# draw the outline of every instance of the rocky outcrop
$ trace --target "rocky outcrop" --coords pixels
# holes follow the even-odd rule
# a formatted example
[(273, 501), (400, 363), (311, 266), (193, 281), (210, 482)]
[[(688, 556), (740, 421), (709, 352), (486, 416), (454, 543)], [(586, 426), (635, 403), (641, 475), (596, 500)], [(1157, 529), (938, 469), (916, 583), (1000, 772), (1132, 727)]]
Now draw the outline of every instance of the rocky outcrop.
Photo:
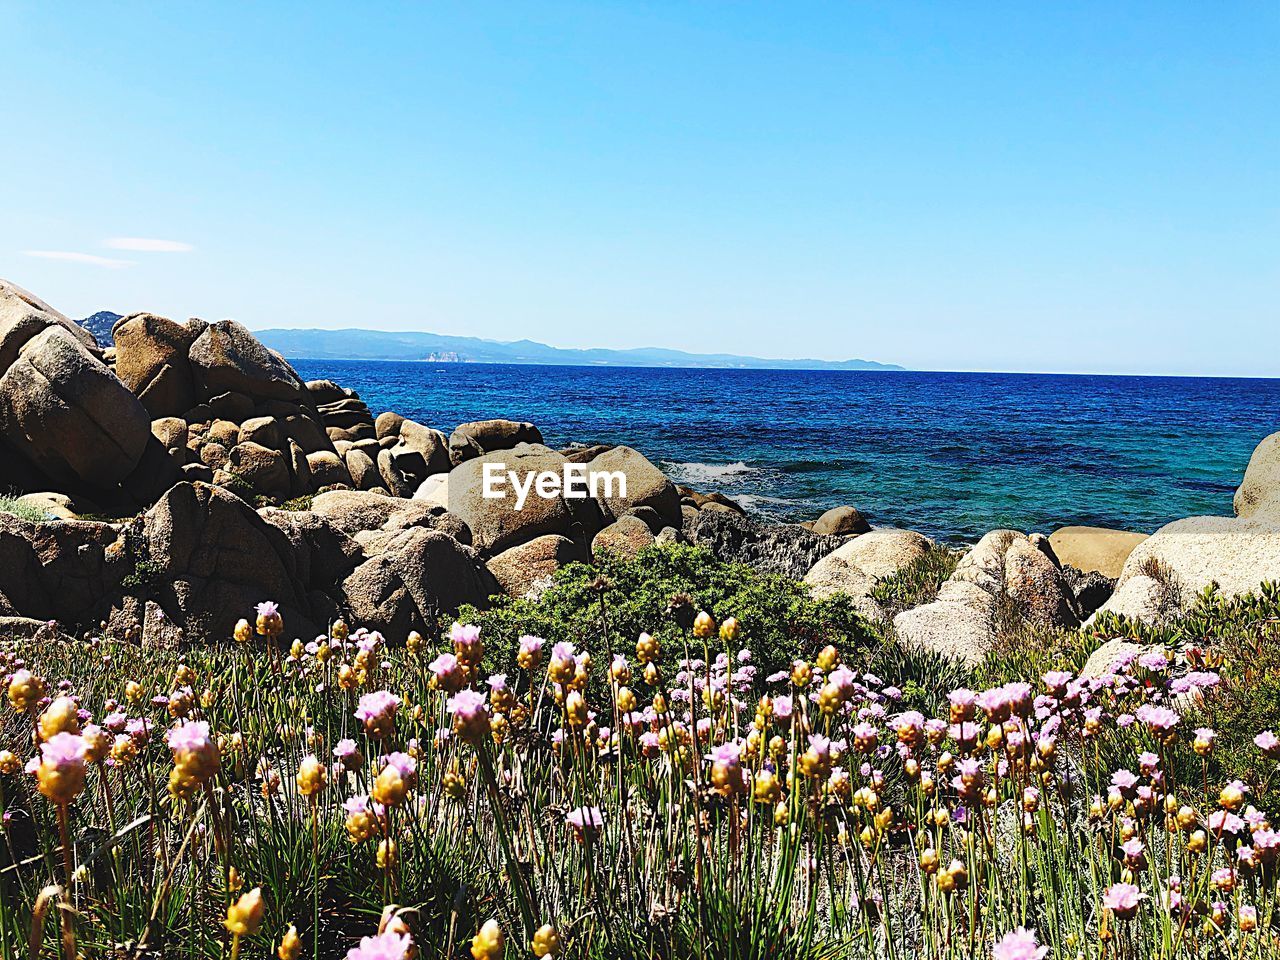
[(705, 546), (720, 559), (741, 562), (763, 571), (801, 579), (820, 558), (832, 552), (842, 544), (842, 538), (819, 536), (796, 525), (784, 524), (770, 524), (727, 510), (692, 510), (685, 517), (683, 532), (689, 542)]
[(1280, 522), (1261, 514), (1246, 518), (1191, 517), (1166, 525), (1134, 549), (1126, 561), (1118, 581), (1116, 593), (1098, 612), (1106, 611), (1146, 620), (1157, 620), (1190, 607), (1197, 594), (1213, 583), (1226, 596), (1255, 592), (1264, 581), (1280, 581)]
[(596, 499), (602, 516), (606, 523), (620, 518), (641, 507), (652, 508), (661, 522), (659, 526), (680, 526), (682, 521), (679, 495), (673, 483), (655, 466), (636, 450), (625, 446), (615, 446), (600, 454), (585, 464), (589, 475), (620, 474), (626, 478), (624, 495), (622, 485), (598, 483)]
[(1112, 579), (1118, 578), (1125, 562), (1136, 546), (1147, 538), (1144, 534), (1108, 528), (1081, 526), (1071, 526), (1058, 529), (1050, 535), (1049, 541), (1060, 562), (1084, 572), (1097, 572)]
[(592, 554), (597, 557), (608, 555), (624, 558), (634, 558), (645, 548), (655, 544), (655, 536), (648, 523), (639, 516), (629, 515), (622, 517), (605, 527), (596, 534), (591, 543)]
[(12, 463), (10, 471), (21, 487), (69, 492), (99, 492), (106, 497), (123, 494), (121, 486), (138, 468), (150, 440), (150, 417), (141, 403), (100, 360), (90, 334), (19, 288), (0, 281), (0, 442), (22, 463)]
[(1002, 615), (1014, 616), (1039, 626), (1072, 627), (1080, 622), (1073, 591), (1044, 538), (1032, 538), (1011, 530), (996, 530), (987, 534), (961, 559), (953, 575), (941, 587), (935, 601), (898, 613), (892, 624), (905, 644), (949, 655), (974, 665), (994, 647)]
[(908, 530), (884, 529), (853, 537), (820, 559), (806, 572), (803, 579), (815, 597), (824, 598), (838, 593), (857, 598), (867, 598), (877, 583), (897, 573), (926, 556), (933, 547), (933, 542), (917, 532)]
[(115, 372), (125, 386), (137, 396), (152, 418), (177, 417), (197, 404), (195, 383), (188, 354), (197, 334), (195, 329), (149, 313), (140, 313), (122, 318), (114, 327), (112, 333), (116, 351)]
[(1280, 521), (1280, 431), (1265, 438), (1254, 451), (1247, 467), (1243, 480), (1234, 497), (1234, 507), (1236, 515), (1241, 518), (1265, 518)]
[(245, 327), (233, 320), (222, 320), (211, 323), (195, 322), (194, 327), (198, 332), (189, 350), (189, 360), (199, 396), (212, 398), (228, 392), (247, 397), (254, 401), (283, 401), (291, 404), (307, 405), (308, 398), (305, 385), (290, 365), (278, 354), (265, 347)]

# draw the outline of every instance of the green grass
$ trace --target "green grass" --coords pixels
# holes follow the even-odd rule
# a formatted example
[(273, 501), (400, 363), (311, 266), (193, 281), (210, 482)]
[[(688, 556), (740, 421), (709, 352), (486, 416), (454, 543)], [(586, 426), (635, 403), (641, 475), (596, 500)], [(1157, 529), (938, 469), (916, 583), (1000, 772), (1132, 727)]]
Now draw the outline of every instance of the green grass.
[(0, 513), (10, 514), (22, 520), (32, 522), (44, 522), (47, 518), (45, 511), (26, 503), (19, 502), (19, 497), (14, 495), (0, 495)]

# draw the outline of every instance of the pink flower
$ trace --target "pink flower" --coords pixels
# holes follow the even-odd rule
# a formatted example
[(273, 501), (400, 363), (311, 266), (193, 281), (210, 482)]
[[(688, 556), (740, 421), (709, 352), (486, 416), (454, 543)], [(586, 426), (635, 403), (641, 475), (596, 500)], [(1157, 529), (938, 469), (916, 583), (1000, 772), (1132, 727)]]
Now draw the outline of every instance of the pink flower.
[(278, 604), (272, 601), (264, 601), (256, 605), (256, 613), (261, 617), (269, 619), (275, 617), (278, 613)]
[(1146, 898), (1136, 885), (1125, 883), (1118, 883), (1108, 887), (1103, 896), (1103, 906), (1114, 913), (1120, 919), (1128, 919), (1135, 914), (1141, 901)]
[(1269, 730), (1259, 733), (1254, 739), (1254, 744), (1264, 753), (1274, 758), (1280, 754), (1280, 738), (1273, 732)]
[(603, 828), (603, 819), (602, 814), (598, 807), (589, 807), (585, 806), (570, 811), (566, 816), (566, 820), (580, 840), (585, 835), (592, 835)]
[(394, 716), (402, 701), (399, 697), (387, 691), (383, 690), (362, 695), (354, 715), (358, 719), (367, 725), (372, 721), (385, 720)]
[(347, 960), (404, 960), (409, 954), (412, 947), (412, 938), (407, 934), (401, 934), (389, 931), (373, 937), (362, 937), (359, 947), (351, 948), (347, 954)]
[(56, 734), (40, 745), (42, 762), (62, 770), (77, 766), (83, 766), (88, 747), (84, 738), (64, 731)]
[(203, 720), (184, 724), (170, 729), (166, 735), (166, 741), (172, 751), (176, 754), (199, 752), (207, 749), (211, 741), (209, 724)]
[(1136, 710), (1136, 718), (1147, 725), (1155, 733), (1166, 732), (1170, 730), (1180, 722), (1180, 716), (1170, 708), (1156, 706), (1149, 704), (1145, 704)]
[(992, 960), (1042, 960), (1048, 954), (1048, 946), (1038, 946), (1035, 931), (1020, 927), (1007, 934), (992, 948)]

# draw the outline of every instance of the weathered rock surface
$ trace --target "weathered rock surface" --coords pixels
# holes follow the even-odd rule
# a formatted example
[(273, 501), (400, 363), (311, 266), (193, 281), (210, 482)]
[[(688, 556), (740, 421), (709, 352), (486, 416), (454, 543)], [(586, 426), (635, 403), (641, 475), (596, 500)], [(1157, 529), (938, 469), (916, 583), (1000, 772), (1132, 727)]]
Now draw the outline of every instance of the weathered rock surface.
[(1108, 528), (1080, 526), (1070, 526), (1058, 529), (1050, 535), (1049, 541), (1061, 564), (1074, 567), (1084, 572), (1096, 571), (1113, 580), (1119, 577), (1125, 561), (1136, 546), (1147, 538), (1144, 534)]
[(856, 598), (868, 596), (876, 583), (891, 576), (925, 556), (933, 547), (932, 541), (917, 532), (908, 530), (884, 529), (870, 532), (846, 541), (816, 562), (802, 577), (815, 597), (822, 598), (841, 592)]
[(195, 338), (193, 330), (189, 327), (149, 313), (140, 313), (122, 318), (113, 328), (113, 337), (116, 349), (115, 372), (125, 386), (137, 396), (153, 418), (177, 417), (195, 405), (197, 400), (194, 380), (187, 354)]
[(818, 559), (836, 550), (843, 542), (842, 538), (819, 536), (797, 525), (768, 524), (731, 511), (702, 509), (692, 513), (682, 531), (691, 543), (704, 545), (715, 555), (724, 560), (741, 562), (763, 571), (801, 579)]
[(565, 536), (545, 535), (511, 548), (491, 558), (486, 566), (507, 595), (518, 598), (532, 595), (544, 586), (560, 568), (572, 562), (584, 560), (585, 556), (579, 546)]
[(680, 497), (675, 485), (655, 466), (636, 450), (625, 446), (615, 446), (597, 456), (586, 464), (588, 474), (620, 474), (626, 478), (625, 495), (621, 494), (621, 486), (616, 484), (609, 486), (603, 479), (598, 483), (596, 499), (605, 521), (616, 520), (640, 507), (652, 508), (664, 525), (678, 526), (681, 522)]
[(305, 385), (287, 361), (260, 343), (245, 327), (233, 320), (220, 320), (206, 325), (195, 339), (189, 351), (189, 359), (198, 391), (203, 398), (210, 398), (232, 390), (256, 400), (281, 400), (301, 404), (310, 404)]
[(871, 526), (857, 509), (851, 506), (839, 506), (825, 512), (814, 523), (813, 532), (822, 535), (833, 535), (850, 536), (864, 534), (871, 531)]
[(1241, 518), (1264, 518), (1280, 520), (1280, 431), (1265, 438), (1254, 451), (1247, 467), (1243, 480), (1234, 497), (1234, 512)]
[(628, 515), (622, 517), (600, 530), (592, 540), (591, 548), (594, 556), (609, 554), (625, 558), (634, 558), (643, 549), (655, 543), (655, 536), (648, 523), (636, 515)]
[(542, 433), (532, 423), (498, 419), (461, 423), (448, 438), (449, 452), (452, 462), (456, 465), (472, 458), (497, 451), (511, 449), (521, 444), (543, 444)]

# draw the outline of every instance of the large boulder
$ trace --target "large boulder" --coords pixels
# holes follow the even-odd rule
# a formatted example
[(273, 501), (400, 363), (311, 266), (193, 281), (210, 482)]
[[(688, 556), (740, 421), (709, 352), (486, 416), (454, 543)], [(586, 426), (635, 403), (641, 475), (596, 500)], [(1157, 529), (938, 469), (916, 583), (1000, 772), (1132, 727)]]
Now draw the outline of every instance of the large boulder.
[(111, 488), (129, 477), (138, 465), (151, 437), (151, 418), (141, 403), (81, 341), (59, 324), (51, 322), (20, 345), (15, 359), (0, 376), (0, 439), (63, 490)]
[(639, 554), (641, 550), (655, 544), (655, 536), (648, 523), (638, 516), (629, 515), (622, 517), (600, 530), (592, 540), (591, 548), (593, 556), (611, 555), (629, 559)]
[(529, 483), (531, 474), (548, 472), (562, 475), (565, 457), (541, 445), (522, 444), (515, 448), (470, 459), (455, 468), (447, 478), (447, 507), (471, 529), (475, 547), (490, 556), (539, 536), (554, 534), (566, 536), (582, 544), (588, 543), (601, 524), (595, 501), (588, 498), (567, 498), (562, 495), (546, 497), (531, 488), (521, 505), (512, 483), (492, 484), (493, 497), (485, 496), (485, 468), (489, 463), (500, 466), (504, 478), (510, 470), (521, 484)]
[(892, 624), (903, 643), (977, 664), (994, 647), (1004, 611), (1026, 622), (1044, 626), (1071, 627), (1080, 623), (1072, 587), (1058, 566), (1045, 538), (1033, 538), (1012, 530), (994, 530), (983, 536), (961, 559), (932, 602), (898, 613)]
[(770, 524), (727, 510), (704, 509), (692, 511), (683, 529), (686, 538), (692, 543), (705, 546), (721, 560), (741, 562), (762, 571), (801, 579), (819, 559), (833, 552), (844, 542), (843, 538), (819, 536), (797, 525), (787, 524)]
[(405, 418), (399, 423), (396, 443), (390, 447), (390, 458), (394, 473), (391, 483), (416, 490), (429, 476), (447, 473), (452, 469), (448, 440), (442, 432)]
[(1145, 534), (1109, 528), (1082, 526), (1067, 526), (1054, 531), (1049, 537), (1049, 541), (1061, 564), (1071, 566), (1084, 572), (1097, 572), (1113, 579), (1118, 578), (1125, 562), (1136, 546), (1146, 539)]
[(189, 351), (189, 359), (200, 398), (207, 400), (230, 390), (258, 400), (282, 400), (310, 406), (311, 401), (304, 383), (283, 357), (267, 348), (246, 328), (234, 320), (220, 320), (207, 325), (194, 340)]
[(112, 327), (116, 351), (115, 371), (120, 380), (137, 396), (153, 418), (178, 416), (196, 404), (195, 386), (187, 352), (194, 340), (194, 331), (188, 326), (148, 313), (139, 313), (122, 318)]
[[(1166, 525), (1136, 547), (1126, 561), (1118, 581), (1116, 595), (1099, 609), (1152, 620), (1173, 610), (1189, 609), (1197, 594), (1213, 583), (1226, 596), (1255, 592), (1263, 582), (1280, 582), (1280, 520), (1257, 515), (1247, 518), (1191, 517)], [(1162, 589), (1158, 592), (1148, 583), (1138, 588), (1129, 585), (1139, 577), (1156, 581)]]
[(506, 594), (518, 598), (536, 593), (561, 567), (585, 559), (581, 548), (570, 539), (557, 535), (545, 535), (511, 548), (491, 558), (486, 565)]
[(1251, 457), (1242, 482), (1234, 497), (1234, 512), (1241, 518), (1261, 517), (1280, 520), (1280, 431), (1265, 438), (1257, 447)]
[(310, 636), (315, 630), (295, 554), (288, 536), (267, 522), (239, 497), (214, 485), (184, 483), (173, 486), (144, 518), (148, 553), (147, 586), (168, 616), (193, 635), (216, 640), (230, 636), (237, 619), (250, 615), (255, 604), (268, 599), (279, 603), (289, 636)]
[(333, 524), (336, 528), (351, 537), (370, 555), (384, 552), (404, 531), (418, 527), (445, 533), (464, 544), (470, 544), (470, 531), (460, 519), (444, 510), (440, 505), (402, 499), (371, 491), (339, 490), (316, 495), (311, 504), (311, 512)]
[(452, 433), (448, 439), (448, 447), (452, 461), (455, 465), (478, 456), (497, 451), (511, 449), (522, 443), (542, 445), (543, 441), (542, 433), (531, 423), (499, 419), (462, 423)]
[(933, 542), (921, 534), (911, 530), (881, 529), (848, 540), (816, 562), (802, 577), (815, 597), (822, 598), (839, 593), (857, 598), (868, 596), (877, 583), (901, 571), (925, 556), (933, 549)]
[(225, 469), (250, 485), (256, 493), (263, 496), (283, 498), (288, 496), (292, 487), (292, 479), (286, 457), (278, 451), (247, 440), (237, 444), (229, 450)]
[(655, 466), (639, 452), (627, 446), (615, 446), (600, 454), (586, 464), (587, 476), (610, 474), (625, 477), (625, 495), (619, 483), (610, 484), (602, 477), (597, 483), (595, 491), (600, 510), (606, 521), (618, 519), (640, 507), (652, 507), (661, 521), (661, 526), (681, 526), (680, 494), (674, 484)]
[(822, 514), (813, 525), (813, 532), (822, 535), (842, 535), (847, 536), (865, 534), (871, 530), (871, 526), (859, 511), (851, 506), (840, 506), (831, 509)]

